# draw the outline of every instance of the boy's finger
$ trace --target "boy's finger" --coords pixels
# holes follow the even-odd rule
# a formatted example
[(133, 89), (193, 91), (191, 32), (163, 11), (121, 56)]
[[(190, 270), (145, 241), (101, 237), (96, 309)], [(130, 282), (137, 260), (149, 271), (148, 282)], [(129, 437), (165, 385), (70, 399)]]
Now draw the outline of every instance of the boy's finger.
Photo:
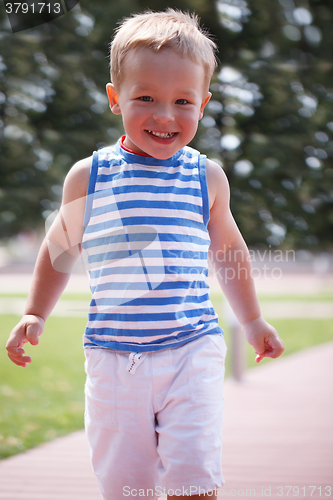
[(277, 347), (272, 350), (268, 351), (267, 356), (272, 358), (276, 358), (280, 356), (283, 353), (284, 349), (285, 348)]
[(27, 356), (23, 356), (22, 353), (16, 353), (18, 354), (8, 352), (8, 356), (11, 361), (15, 364), (19, 366), (26, 367), (26, 364), (32, 362), (31, 357)]
[(263, 359), (264, 355), (262, 354), (258, 354), (255, 359), (255, 362), (258, 363)]
[(10, 343), (8, 343), (6, 347), (8, 356), (12, 362), (21, 366), (22, 366), (22, 362), (24, 363), (24, 367), (27, 362), (30, 363), (32, 359), (28, 356), (24, 356), (25, 352), (20, 346), (16, 345), (10, 345)]
[(20, 345), (14, 344), (16, 345), (11, 345), (11, 344), (8, 340), (6, 347), (7, 353), (8, 351), (8, 355), (15, 355), (24, 353), (24, 351), (25, 350), (21, 349)]
[(22, 362), (14, 360), (12, 360), (13, 363), (18, 366), (26, 368), (25, 367), (28, 365), (26, 364), (32, 362), (30, 361), (25, 361), (23, 362), (22, 360)]
[(255, 360), (258, 364), (264, 357), (276, 358), (280, 356), (284, 350), (284, 346), (280, 346), (280, 345), (276, 347), (267, 346), (269, 347), (267, 348), (266, 348), (264, 352), (257, 355)]
[(277, 338), (279, 339), (274, 339), (274, 340), (271, 345), (267, 346), (269, 347), (268, 350), (269, 354), (267, 354), (268, 356), (272, 358), (276, 358), (280, 356), (284, 351), (284, 345), (281, 339)]

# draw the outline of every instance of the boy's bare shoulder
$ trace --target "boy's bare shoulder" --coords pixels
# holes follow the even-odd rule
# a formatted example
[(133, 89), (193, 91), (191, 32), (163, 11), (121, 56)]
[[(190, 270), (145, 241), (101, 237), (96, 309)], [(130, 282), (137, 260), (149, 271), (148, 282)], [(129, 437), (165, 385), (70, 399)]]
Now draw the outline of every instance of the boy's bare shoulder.
[(81, 198), (86, 196), (88, 188), (89, 182), (90, 173), (92, 161), (92, 156), (80, 160), (74, 164), (68, 173), (65, 179), (63, 191), (63, 201), (66, 203), (75, 199)]
[(206, 173), (208, 190), (209, 196), (210, 207), (211, 209), (216, 201), (224, 202), (229, 203), (230, 194), (229, 183), (226, 175), (221, 166), (212, 160), (206, 159)]

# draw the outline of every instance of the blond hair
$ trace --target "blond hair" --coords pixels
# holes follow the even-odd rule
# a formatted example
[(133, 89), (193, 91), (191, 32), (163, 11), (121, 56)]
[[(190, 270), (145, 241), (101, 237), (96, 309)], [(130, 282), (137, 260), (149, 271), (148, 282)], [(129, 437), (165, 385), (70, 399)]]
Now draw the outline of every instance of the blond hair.
[(207, 88), (217, 64), (215, 54), (217, 47), (208, 33), (200, 27), (198, 17), (194, 14), (190, 14), (169, 8), (164, 12), (154, 12), (149, 10), (125, 19), (117, 29), (110, 48), (110, 59), (111, 81), (117, 88), (122, 80), (122, 63), (127, 53), (131, 50), (144, 47), (149, 48), (157, 52), (163, 48), (171, 48), (183, 57), (187, 57), (204, 67)]

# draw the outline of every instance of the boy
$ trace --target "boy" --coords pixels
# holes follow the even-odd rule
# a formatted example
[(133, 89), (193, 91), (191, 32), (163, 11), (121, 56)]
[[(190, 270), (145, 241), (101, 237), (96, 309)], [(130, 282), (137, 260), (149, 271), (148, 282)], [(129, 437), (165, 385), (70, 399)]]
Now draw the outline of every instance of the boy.
[[(221, 467), (222, 392), (226, 349), (221, 329), (209, 298), (206, 281), (208, 248), (222, 288), (242, 326), (246, 339), (254, 348), (258, 362), (264, 357), (278, 357), (285, 348), (274, 328), (262, 319), (250, 272), (249, 253), (229, 210), (229, 186), (222, 169), (187, 145), (193, 138), (204, 109), (210, 98), (209, 83), (216, 64), (213, 43), (198, 26), (196, 17), (170, 10), (158, 13), (146, 12), (126, 20), (118, 30), (111, 46), (111, 82), (106, 86), (112, 112), (121, 115), (126, 135), (114, 146), (103, 149), (76, 164), (66, 177), (60, 214), (53, 224), (39, 254), (24, 317), (11, 333), (7, 346), (9, 358), (21, 367), (32, 360), (24, 355), (23, 344), (27, 342), (36, 345), (47, 318), (67, 283), (71, 266), (79, 254), (81, 244), (87, 253), (91, 288), (93, 293), (84, 340), (87, 372), (85, 421), (94, 469), (104, 500), (139, 497), (152, 498), (167, 492), (169, 498), (216, 498), (216, 489), (224, 484)], [(227, 279), (232, 268), (234, 279)]]

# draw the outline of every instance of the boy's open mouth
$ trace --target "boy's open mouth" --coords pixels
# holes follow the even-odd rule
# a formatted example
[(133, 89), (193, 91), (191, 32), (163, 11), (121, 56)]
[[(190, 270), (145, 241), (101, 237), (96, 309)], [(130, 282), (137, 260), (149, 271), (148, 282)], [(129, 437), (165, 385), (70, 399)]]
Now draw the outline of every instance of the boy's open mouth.
[(162, 139), (168, 139), (173, 137), (178, 133), (176, 132), (169, 132), (165, 133), (152, 131), (148, 130), (146, 130), (146, 132), (155, 137)]

